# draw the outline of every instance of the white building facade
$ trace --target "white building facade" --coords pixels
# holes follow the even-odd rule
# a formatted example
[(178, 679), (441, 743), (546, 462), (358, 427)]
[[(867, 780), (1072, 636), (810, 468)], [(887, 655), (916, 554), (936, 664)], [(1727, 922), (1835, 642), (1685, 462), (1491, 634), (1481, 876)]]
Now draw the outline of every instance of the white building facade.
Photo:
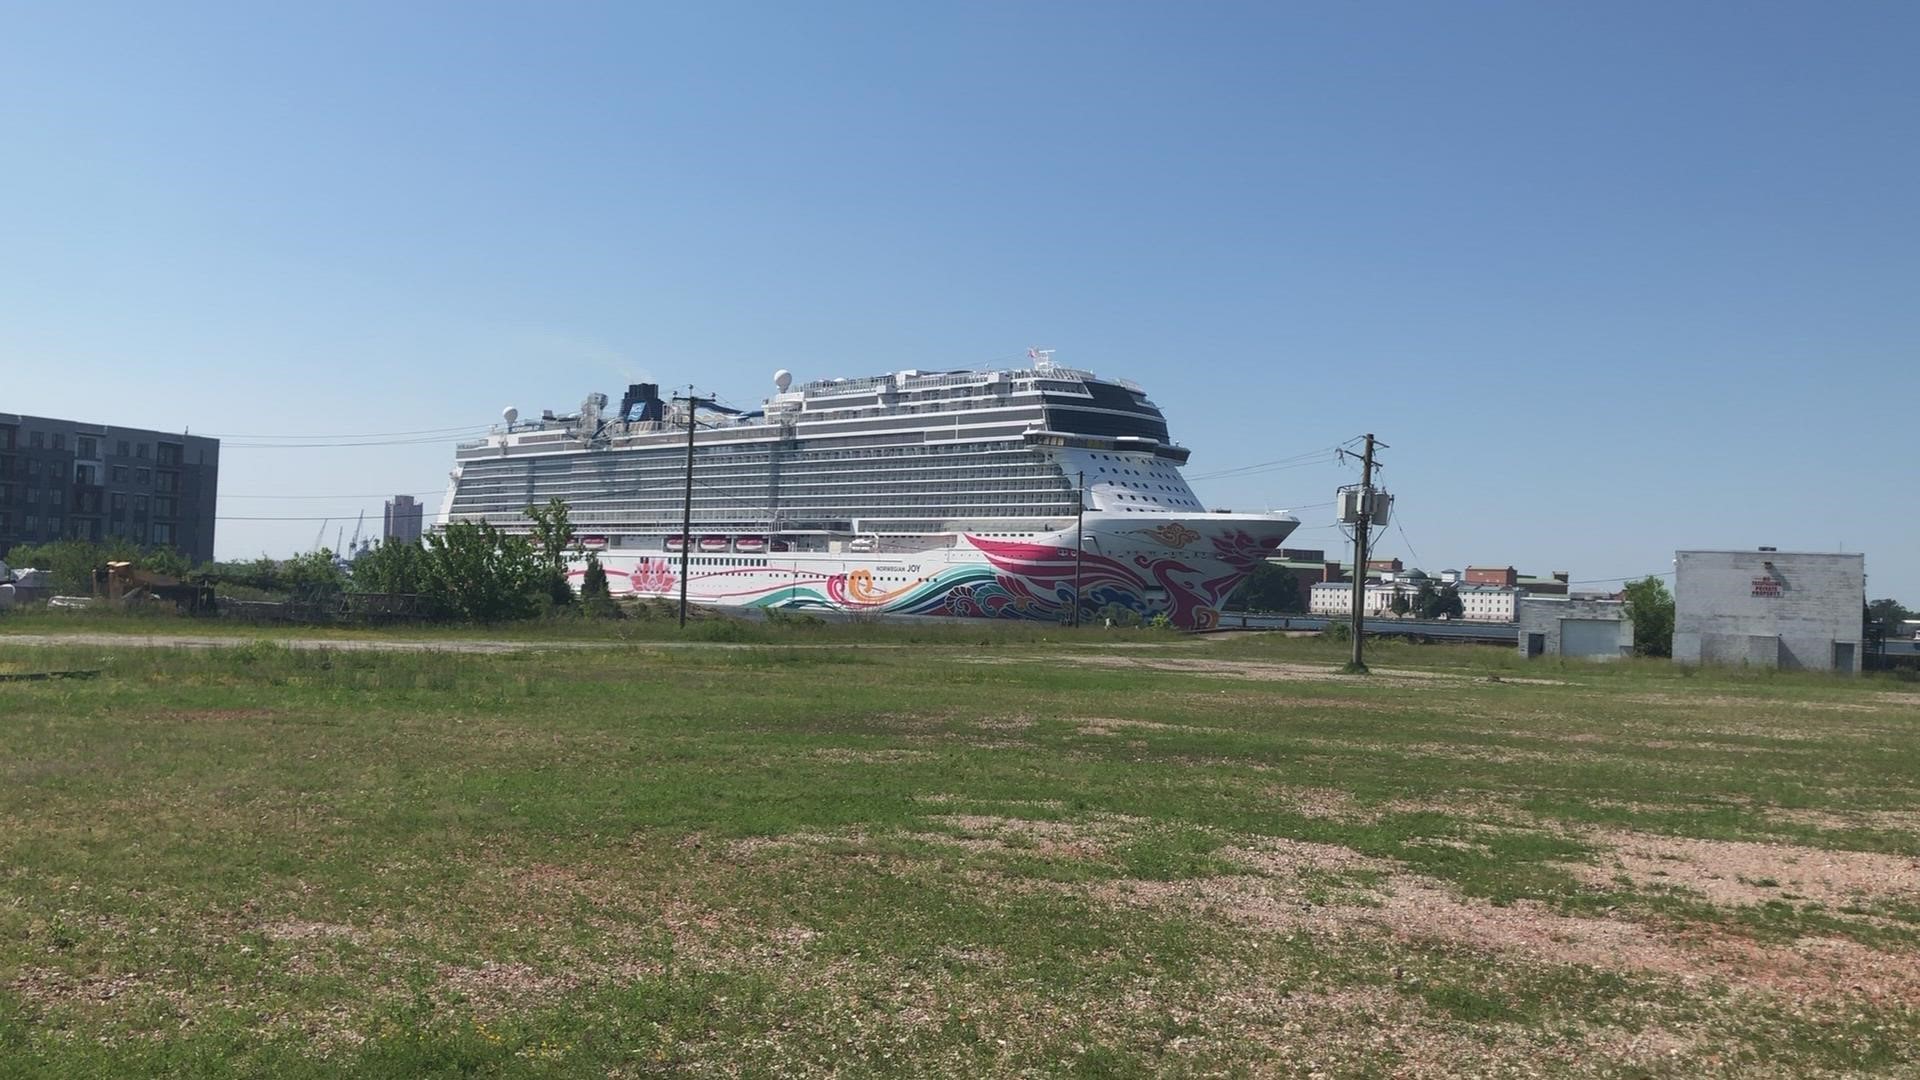
[[(1464, 620), (1509, 623), (1516, 621), (1518, 600), (1526, 595), (1524, 590), (1492, 586), (1458, 585), (1456, 589), (1462, 602)], [(1394, 617), (1393, 604), (1396, 595), (1403, 596), (1410, 605), (1416, 601), (1422, 579), (1407, 580), (1403, 577), (1396, 580), (1369, 581), (1364, 588), (1364, 612), (1369, 617)], [(1352, 583), (1348, 582), (1314, 583), (1309, 592), (1309, 614), (1334, 616), (1350, 614), (1352, 602)], [(1424, 583), (1439, 585), (1425, 578)]]
[(1519, 600), (1526, 595), (1525, 591), (1513, 587), (1481, 585), (1462, 585), (1457, 587), (1463, 608), (1463, 618), (1474, 621), (1510, 623), (1517, 620)]
[(1861, 670), (1865, 592), (1864, 556), (1859, 554), (1759, 551), (1681, 551), (1676, 553), (1674, 661), (1685, 664), (1715, 663), (1854, 673)]

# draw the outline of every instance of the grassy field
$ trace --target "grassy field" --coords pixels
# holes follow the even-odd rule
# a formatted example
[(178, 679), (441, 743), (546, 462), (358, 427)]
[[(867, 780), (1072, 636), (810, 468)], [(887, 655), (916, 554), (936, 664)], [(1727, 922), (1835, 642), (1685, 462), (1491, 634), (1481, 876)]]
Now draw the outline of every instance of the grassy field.
[(644, 644), (486, 656), (295, 651), (269, 643), (201, 651), (0, 645), (0, 671), (101, 668), (92, 681), (0, 682), (0, 1076), (1409, 1075), (1795, 1076), (1920, 1071), (1920, 686), (1885, 680), (1521, 663), (1502, 650), (1380, 646), (1368, 679), (1333, 676), (1337, 646), (1269, 636), (1062, 645), (1057, 634), (981, 631), (883, 650), (873, 636), (814, 648), (668, 649)]

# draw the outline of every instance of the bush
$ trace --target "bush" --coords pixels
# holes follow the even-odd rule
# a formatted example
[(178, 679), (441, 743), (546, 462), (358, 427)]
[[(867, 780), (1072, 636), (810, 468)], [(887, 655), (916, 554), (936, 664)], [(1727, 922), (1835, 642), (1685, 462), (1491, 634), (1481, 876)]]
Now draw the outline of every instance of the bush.
[(777, 608), (766, 608), (765, 612), (766, 620), (770, 625), (784, 627), (814, 628), (826, 625), (825, 620), (810, 612)]
[(1350, 623), (1336, 620), (1328, 623), (1320, 633), (1319, 637), (1325, 640), (1344, 643), (1351, 642), (1352, 638), (1352, 629)]

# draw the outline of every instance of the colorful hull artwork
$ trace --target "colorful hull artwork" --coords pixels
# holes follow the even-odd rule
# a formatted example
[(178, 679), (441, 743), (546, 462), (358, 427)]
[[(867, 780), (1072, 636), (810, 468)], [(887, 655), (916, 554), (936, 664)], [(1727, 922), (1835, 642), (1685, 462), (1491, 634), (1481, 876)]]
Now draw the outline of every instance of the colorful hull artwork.
[[(1060, 621), (1070, 618), (1075, 586), (1074, 536), (1069, 533), (1029, 542), (966, 535), (954, 548), (904, 554), (794, 552), (767, 556), (754, 566), (690, 566), (688, 599), (706, 605)], [(1222, 602), (1298, 523), (1290, 518), (1238, 515), (1233, 522), (1170, 523), (1154, 528), (1115, 528), (1094, 535), (1107, 555), (1087, 547), (1078, 563), (1082, 615), (1089, 618), (1115, 605), (1147, 619), (1164, 613), (1175, 626), (1200, 631), (1216, 626)], [(600, 556), (615, 594), (668, 597), (678, 596), (680, 556), (613, 551)]]

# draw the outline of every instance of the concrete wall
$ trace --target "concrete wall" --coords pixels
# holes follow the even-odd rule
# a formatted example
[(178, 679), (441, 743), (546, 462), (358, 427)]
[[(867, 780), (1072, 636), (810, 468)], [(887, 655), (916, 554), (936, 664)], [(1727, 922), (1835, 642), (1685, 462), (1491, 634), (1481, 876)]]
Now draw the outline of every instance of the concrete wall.
[(1675, 662), (1741, 664), (1813, 670), (1835, 670), (1837, 644), (1848, 648), (1838, 662), (1845, 671), (1858, 672), (1861, 666), (1864, 589), (1864, 555), (1852, 554), (1742, 551), (1679, 551), (1676, 558), (1676, 622), (1673, 653)]
[(1624, 603), (1615, 601), (1526, 596), (1520, 599), (1518, 606), (1518, 647), (1523, 657), (1530, 655), (1530, 634), (1540, 634), (1543, 640), (1540, 655), (1555, 656), (1562, 654), (1562, 620), (1612, 621), (1616, 626), (1613, 652), (1585, 655), (1591, 659), (1610, 659), (1631, 654), (1633, 646), (1633, 628), (1626, 616)]

